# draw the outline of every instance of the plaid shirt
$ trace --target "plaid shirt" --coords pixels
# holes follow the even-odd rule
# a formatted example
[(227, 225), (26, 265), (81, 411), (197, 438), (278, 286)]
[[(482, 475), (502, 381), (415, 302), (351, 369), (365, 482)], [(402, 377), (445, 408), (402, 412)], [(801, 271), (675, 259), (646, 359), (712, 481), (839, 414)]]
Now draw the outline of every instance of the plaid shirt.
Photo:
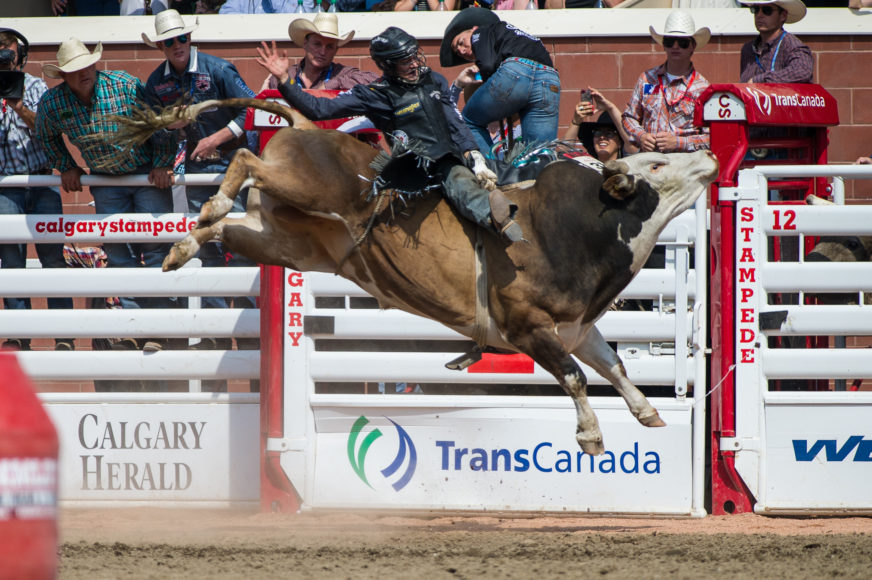
[(795, 36), (785, 31), (780, 37), (768, 43), (763, 43), (759, 34), (756, 39), (745, 44), (741, 49), (740, 66), (741, 73), (740, 82), (745, 83), (751, 82), (758, 83), (813, 83), (813, 58), (810, 48), (803, 43)]
[(623, 114), (623, 125), (634, 145), (640, 146), (644, 133), (670, 132), (676, 135), (678, 142), (676, 151), (691, 151), (709, 148), (709, 140), (708, 128), (698, 128), (693, 126), (693, 119), (696, 100), (709, 83), (705, 78), (694, 69), (686, 76), (668, 80), (665, 64), (644, 72), (638, 79), (632, 96)]
[(37, 136), (47, 150), (53, 167), (63, 172), (77, 166), (63, 142), (62, 134), (66, 134), (70, 141), (79, 148), (86, 163), (93, 173), (120, 175), (132, 173), (141, 166), (160, 167), (172, 167), (175, 154), (175, 144), (169, 140), (154, 138), (142, 145), (126, 150), (103, 139), (118, 131), (118, 125), (107, 117), (114, 115), (130, 116), (130, 111), (143, 105), (145, 101), (143, 86), (138, 79), (123, 71), (98, 71), (90, 106), (83, 104), (72, 92), (65, 82), (47, 91), (40, 103), (36, 124)]
[[(32, 131), (19, 115), (3, 100), (0, 116), (0, 175), (24, 175), (44, 172), (50, 168), (48, 155), (38, 140), (34, 139)], [(47, 84), (41, 79), (25, 73), (24, 93), (22, 100), (24, 106), (31, 111), (36, 111), (40, 99), (47, 90)]]

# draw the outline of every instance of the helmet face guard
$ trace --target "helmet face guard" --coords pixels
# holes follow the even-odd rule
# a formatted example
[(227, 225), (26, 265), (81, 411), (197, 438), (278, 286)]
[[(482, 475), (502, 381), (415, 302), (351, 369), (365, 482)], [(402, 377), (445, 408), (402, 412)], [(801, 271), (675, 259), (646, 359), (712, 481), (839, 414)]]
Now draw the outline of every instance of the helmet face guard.
[(413, 84), (418, 81), (399, 77), (396, 66), (401, 62), (411, 59), (417, 62), (419, 74), (426, 72), (426, 60), (420, 48), (416, 39), (401, 29), (394, 27), (390, 27), (372, 39), (370, 46), (370, 54), (377, 66), (387, 78)]

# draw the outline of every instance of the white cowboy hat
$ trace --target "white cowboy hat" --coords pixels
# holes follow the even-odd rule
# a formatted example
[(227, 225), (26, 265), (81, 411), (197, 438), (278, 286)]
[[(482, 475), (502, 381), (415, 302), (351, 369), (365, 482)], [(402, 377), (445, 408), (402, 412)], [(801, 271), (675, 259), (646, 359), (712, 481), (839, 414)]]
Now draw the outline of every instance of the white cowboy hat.
[(155, 17), (154, 24), (156, 35), (150, 36), (146, 33), (141, 34), (143, 42), (150, 46), (155, 47), (162, 41), (171, 38), (187, 34), (198, 28), (198, 18), (193, 25), (186, 26), (184, 21), (179, 12), (173, 9), (169, 9), (158, 13)]
[(786, 23), (791, 24), (802, 20), (806, 14), (807, 8), (801, 0), (742, 0), (741, 3), (743, 6), (764, 5), (776, 5), (783, 9), (787, 12), (787, 16)]
[(89, 52), (86, 46), (78, 38), (70, 38), (62, 43), (59, 48), (57, 54), (58, 65), (50, 64), (44, 64), (42, 67), (43, 73), (50, 78), (61, 78), (61, 73), (68, 73), (78, 71), (86, 68), (99, 61), (102, 56), (102, 45), (99, 41), (93, 52)]
[(332, 39), (338, 40), (338, 46), (342, 46), (351, 40), (354, 35), (354, 31), (350, 31), (343, 36), (338, 35), (338, 19), (335, 13), (317, 13), (312, 21), (304, 18), (300, 18), (293, 20), (290, 24), (288, 31), (290, 37), (294, 44), (302, 47), (307, 36), (312, 33)]
[(699, 49), (705, 46), (709, 42), (711, 35), (710, 29), (707, 27), (696, 29), (694, 21), (692, 17), (689, 13), (679, 10), (674, 10), (667, 17), (663, 33), (659, 33), (651, 26), (649, 26), (649, 31), (652, 37), (657, 43), (663, 45), (663, 36), (682, 37), (693, 38), (696, 42), (696, 48)]

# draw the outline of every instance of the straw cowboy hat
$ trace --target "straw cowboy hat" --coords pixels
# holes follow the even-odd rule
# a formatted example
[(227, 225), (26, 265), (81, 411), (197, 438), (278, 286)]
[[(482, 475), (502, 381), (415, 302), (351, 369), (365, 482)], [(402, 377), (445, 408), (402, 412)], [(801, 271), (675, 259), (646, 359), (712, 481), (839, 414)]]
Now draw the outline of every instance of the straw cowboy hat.
[(440, 48), (440, 65), (444, 67), (450, 67), (469, 64), (452, 50), (452, 42), (458, 34), (476, 26), (480, 27), (500, 21), (499, 16), (491, 10), (480, 7), (471, 7), (459, 11), (453, 18), (446, 28)]
[(293, 20), (290, 24), (288, 31), (290, 37), (294, 44), (302, 47), (308, 35), (313, 33), (327, 38), (338, 40), (338, 46), (342, 46), (352, 40), (355, 31), (351, 31), (340, 37), (338, 30), (338, 19), (335, 13), (317, 13), (312, 21), (305, 18), (300, 18)]
[(43, 73), (50, 78), (61, 78), (61, 73), (70, 73), (84, 69), (94, 64), (100, 60), (102, 56), (102, 45), (99, 41), (93, 52), (89, 52), (86, 46), (78, 38), (70, 38), (62, 43), (59, 48), (57, 54), (58, 65), (50, 64), (44, 64), (42, 67)]
[(649, 31), (652, 37), (657, 43), (663, 45), (663, 36), (676, 37), (684, 37), (693, 38), (696, 42), (696, 48), (699, 49), (705, 46), (709, 42), (711, 35), (710, 29), (706, 27), (696, 29), (694, 21), (692, 17), (689, 13), (678, 10), (674, 10), (667, 17), (663, 33), (659, 33), (651, 26), (649, 26)]
[(184, 21), (179, 12), (173, 9), (169, 9), (156, 14), (154, 22), (155, 32), (155, 36), (150, 36), (146, 33), (142, 33), (142, 39), (144, 43), (152, 47), (157, 47), (158, 43), (164, 40), (187, 34), (198, 28), (198, 20), (192, 25), (186, 26)]
[(755, 5), (774, 5), (779, 7), (787, 12), (786, 24), (791, 24), (802, 20), (806, 14), (807, 10), (805, 4), (800, 0), (742, 0), (741, 5), (749, 7)]

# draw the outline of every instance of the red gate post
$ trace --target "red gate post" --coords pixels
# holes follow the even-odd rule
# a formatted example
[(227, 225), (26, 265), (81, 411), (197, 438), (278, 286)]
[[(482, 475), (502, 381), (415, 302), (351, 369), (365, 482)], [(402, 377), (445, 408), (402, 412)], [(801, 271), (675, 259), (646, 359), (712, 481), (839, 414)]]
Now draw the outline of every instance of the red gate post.
[[(740, 362), (736, 358), (736, 273), (735, 269), (736, 199), (739, 170), (757, 165), (808, 164), (826, 164), (827, 127), (839, 124), (836, 100), (822, 87), (812, 84), (716, 84), (708, 87), (700, 96), (695, 112), (695, 125), (711, 127), (711, 150), (720, 162), (720, 175), (711, 188), (711, 269), (710, 316), (712, 352), (710, 367), (710, 420), (712, 514), (743, 513), (752, 511), (754, 499), (734, 467), (735, 451), (721, 449), (721, 439), (736, 436), (735, 402), (738, 393), (733, 371)], [(783, 196), (802, 200), (807, 193), (825, 194), (826, 183), (821, 179), (770, 181), (770, 188), (793, 193)], [(774, 159), (747, 159), (749, 149), (764, 148), (783, 152)]]

